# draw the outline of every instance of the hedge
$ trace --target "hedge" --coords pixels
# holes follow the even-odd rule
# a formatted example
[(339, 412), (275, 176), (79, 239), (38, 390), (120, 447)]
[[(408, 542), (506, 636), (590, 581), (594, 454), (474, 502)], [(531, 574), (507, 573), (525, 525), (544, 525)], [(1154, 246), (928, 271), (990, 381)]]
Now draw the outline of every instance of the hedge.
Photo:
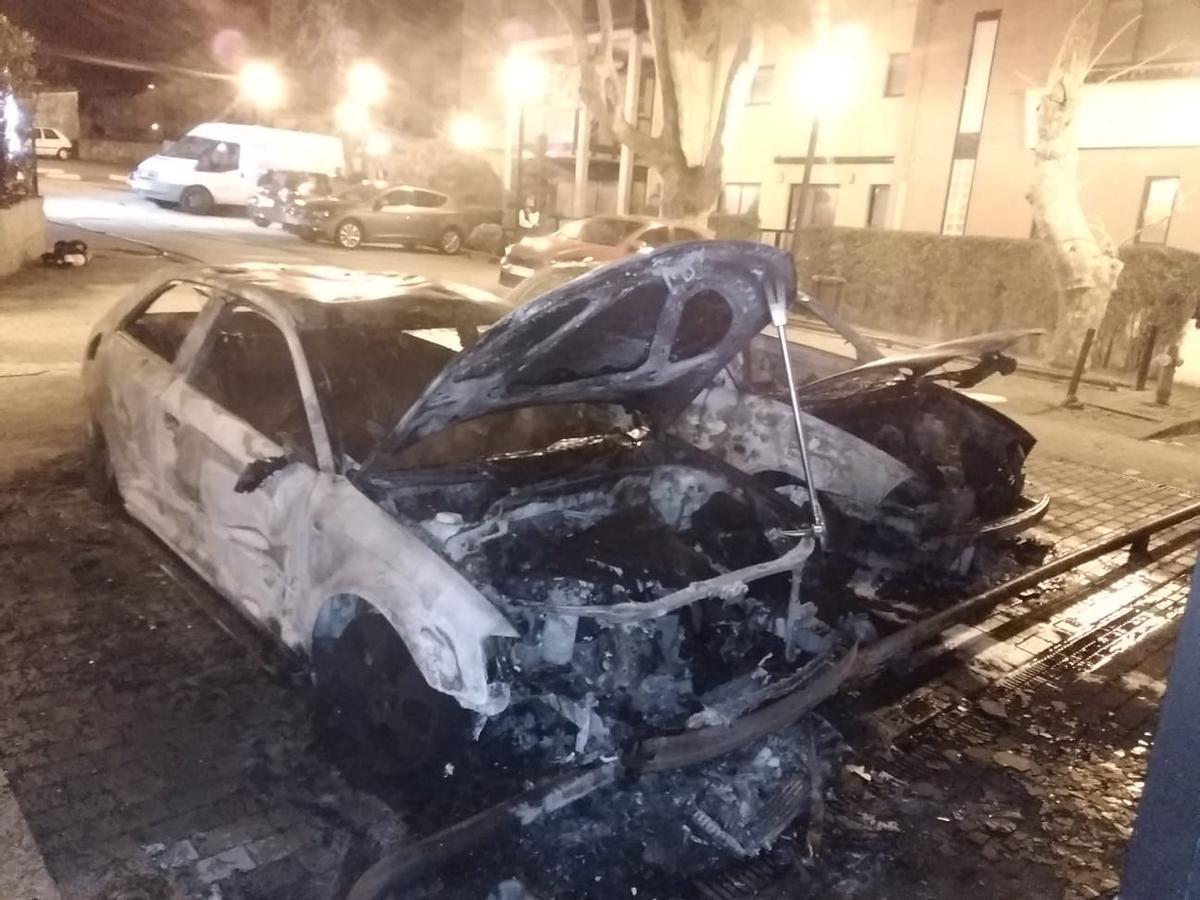
[[(1047, 245), (1038, 240), (958, 236), (873, 229), (833, 227), (804, 229), (795, 235), (793, 248), (802, 287), (833, 302), (844, 317), (864, 327), (916, 337), (931, 342), (1001, 329), (1030, 327), (1053, 328), (1056, 315), (1057, 279)], [(1125, 266), (1097, 337), (1096, 361), (1123, 370), (1135, 367), (1145, 327), (1159, 325), (1158, 350), (1177, 340), (1200, 302), (1200, 253), (1147, 245), (1127, 245), (1119, 251)], [(844, 285), (822, 284), (823, 276), (844, 279)], [(1037, 341), (1022, 350), (1037, 354)]]

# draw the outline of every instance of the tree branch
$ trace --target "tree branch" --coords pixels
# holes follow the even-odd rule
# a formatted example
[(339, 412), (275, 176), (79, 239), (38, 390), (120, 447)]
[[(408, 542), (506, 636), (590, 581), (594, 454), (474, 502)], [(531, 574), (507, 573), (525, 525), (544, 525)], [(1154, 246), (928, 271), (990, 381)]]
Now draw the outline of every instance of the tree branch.
[(662, 137), (681, 165), (686, 163), (680, 142), (680, 125), (678, 89), (670, 57), (671, 41), (667, 19), (662, 0), (645, 0), (651, 39), (654, 50), (656, 73), (663, 102), (663, 126)]
[(663, 158), (665, 149), (663, 140), (642, 132), (625, 117), (623, 106), (623, 92), (613, 55), (613, 20), (610, 0), (597, 0), (601, 30), (599, 42), (594, 48), (588, 36), (583, 20), (572, 0), (546, 0), (566, 25), (571, 38), (580, 72), (580, 92), (586, 108), (595, 118), (605, 136), (611, 136), (637, 153), (646, 157), (651, 164), (656, 164)]
[(1142, 18), (1141, 13), (1129, 19), (1121, 28), (1117, 30), (1109, 40), (1105, 44), (1094, 56), (1088, 66), (1089, 70), (1094, 69), (1104, 55), (1115, 43), (1122, 34)]
[(717, 118), (705, 159), (705, 169), (715, 177), (720, 175), (724, 150), (724, 135), (735, 82), (742, 68), (750, 58), (754, 48), (753, 31), (748, 16), (740, 19), (742, 32), (735, 47), (733, 57), (723, 87)]

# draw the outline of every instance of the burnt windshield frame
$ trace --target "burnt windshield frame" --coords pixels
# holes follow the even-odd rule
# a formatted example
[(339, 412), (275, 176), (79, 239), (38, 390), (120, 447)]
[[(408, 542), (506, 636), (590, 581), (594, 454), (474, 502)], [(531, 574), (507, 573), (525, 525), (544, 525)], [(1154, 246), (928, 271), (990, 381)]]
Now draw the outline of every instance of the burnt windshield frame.
[[(297, 330), (328, 433), (336, 470), (342, 472), (362, 464), (394, 427), (409, 406), (423, 395), (424, 391), (458, 353), (475, 343), (499, 318), (497, 311), (464, 300), (456, 301), (441, 295), (434, 295), (402, 308), (390, 308), (399, 302), (394, 298), (334, 305), (317, 321)], [(379, 361), (380, 341), (418, 342), (436, 356), (438, 346), (447, 353), (443, 362), (423, 377), (413, 377), (412, 358), (397, 358), (395, 370), (384, 374), (373, 367)], [(354, 396), (359, 409), (374, 404), (384, 406), (406, 387), (411, 395), (401, 409), (390, 408), (374, 434), (369, 427), (371, 421), (353, 419), (345, 386), (350, 374), (355, 388), (375, 388), (373, 395)], [(457, 333), (457, 349), (428, 335), (438, 331)], [(345, 349), (342, 342), (356, 341), (357, 349)]]

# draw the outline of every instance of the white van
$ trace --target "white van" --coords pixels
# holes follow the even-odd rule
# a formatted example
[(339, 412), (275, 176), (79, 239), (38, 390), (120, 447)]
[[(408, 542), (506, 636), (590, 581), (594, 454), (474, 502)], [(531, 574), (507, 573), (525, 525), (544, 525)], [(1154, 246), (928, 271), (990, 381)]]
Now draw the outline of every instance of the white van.
[(160, 153), (141, 162), (130, 175), (129, 186), (138, 194), (160, 203), (178, 204), (182, 210), (196, 214), (207, 214), (216, 205), (244, 206), (255, 191), (260, 176), (269, 170), (296, 170), (333, 176), (345, 165), (342, 140), (336, 136), (248, 125), (221, 123), (204, 123), (194, 128), (180, 140), (166, 145)]

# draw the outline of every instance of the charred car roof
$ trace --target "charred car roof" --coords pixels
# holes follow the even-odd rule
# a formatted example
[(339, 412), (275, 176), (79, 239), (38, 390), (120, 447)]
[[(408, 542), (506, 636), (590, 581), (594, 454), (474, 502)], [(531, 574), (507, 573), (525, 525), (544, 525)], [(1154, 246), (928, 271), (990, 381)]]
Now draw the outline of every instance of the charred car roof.
[(303, 266), (249, 263), (233, 266), (184, 268), (172, 274), (173, 280), (188, 280), (204, 283), (259, 304), (269, 311), (277, 311), (299, 327), (320, 327), (329, 321), (331, 309), (344, 304), (376, 302), (420, 307), (430, 302), (466, 304), (480, 320), (496, 321), (510, 309), (490, 293), (462, 284), (397, 273), (368, 273), (329, 266)]

